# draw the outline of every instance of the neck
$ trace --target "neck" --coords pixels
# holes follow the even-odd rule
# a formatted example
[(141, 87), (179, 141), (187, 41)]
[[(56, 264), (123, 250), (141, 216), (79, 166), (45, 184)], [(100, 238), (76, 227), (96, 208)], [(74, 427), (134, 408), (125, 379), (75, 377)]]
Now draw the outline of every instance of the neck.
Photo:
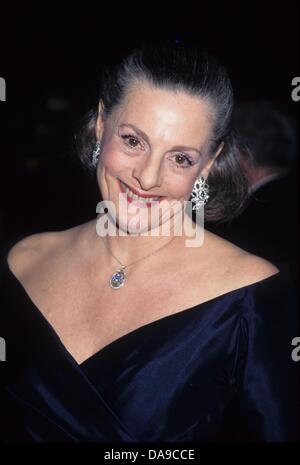
[[(191, 229), (186, 233), (181, 214), (173, 226), (164, 230), (160, 227), (149, 230), (147, 234), (126, 234), (117, 227), (115, 229), (115, 235), (108, 234), (104, 236), (100, 234), (101, 232), (98, 227), (98, 223), (99, 217), (89, 223), (90, 230), (89, 235), (90, 237), (89, 242), (91, 253), (95, 254), (95, 263), (99, 260), (95, 251), (101, 251), (101, 266), (106, 266), (112, 269), (122, 266), (116, 259), (117, 258), (123, 265), (128, 266), (132, 263), (143, 259), (151, 261), (151, 253), (154, 260), (156, 255), (165, 258), (174, 254), (174, 248), (185, 247), (185, 240), (189, 240), (193, 239)], [(193, 222), (193, 233), (200, 235), (199, 230), (203, 231), (203, 228), (197, 226)], [(185, 212), (184, 219), (190, 226), (192, 222)], [(145, 257), (149, 255), (149, 259)]]

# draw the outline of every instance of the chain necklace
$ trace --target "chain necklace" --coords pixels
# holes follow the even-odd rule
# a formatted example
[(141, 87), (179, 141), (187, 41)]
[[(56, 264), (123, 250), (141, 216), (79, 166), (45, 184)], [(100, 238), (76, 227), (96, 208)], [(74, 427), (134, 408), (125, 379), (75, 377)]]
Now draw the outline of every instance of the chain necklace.
[(167, 243), (158, 249), (152, 252), (144, 257), (142, 257), (131, 263), (127, 265), (122, 264), (120, 260), (113, 254), (108, 246), (105, 242), (102, 236), (101, 237), (105, 246), (112, 257), (116, 259), (121, 266), (121, 268), (114, 272), (111, 277), (109, 281), (109, 284), (112, 289), (119, 289), (124, 285), (126, 277), (125, 269), (142, 260), (147, 258), (157, 252), (161, 250), (168, 245), (174, 240), (176, 236), (175, 236)]

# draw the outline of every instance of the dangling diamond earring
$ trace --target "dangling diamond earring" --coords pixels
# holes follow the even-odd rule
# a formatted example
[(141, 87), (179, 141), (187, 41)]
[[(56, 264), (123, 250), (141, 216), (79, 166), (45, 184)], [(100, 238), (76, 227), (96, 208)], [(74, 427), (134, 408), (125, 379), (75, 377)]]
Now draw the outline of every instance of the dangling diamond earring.
[(208, 201), (209, 197), (209, 186), (204, 177), (200, 175), (200, 177), (196, 179), (191, 195), (191, 199), (194, 204), (192, 208), (192, 210), (200, 210), (201, 207)]
[(98, 161), (101, 151), (101, 143), (98, 139), (95, 145), (94, 149), (92, 153), (92, 164), (95, 168), (97, 165)]

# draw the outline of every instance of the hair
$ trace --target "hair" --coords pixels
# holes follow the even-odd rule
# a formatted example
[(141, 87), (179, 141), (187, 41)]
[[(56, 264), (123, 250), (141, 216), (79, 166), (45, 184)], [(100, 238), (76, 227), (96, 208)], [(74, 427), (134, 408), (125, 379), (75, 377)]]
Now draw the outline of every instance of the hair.
[(254, 166), (263, 167), (272, 167), (281, 170), (290, 170), (294, 165), (296, 160), (297, 150), (297, 142), (295, 122), (291, 115), (282, 107), (279, 104), (265, 100), (258, 100), (256, 101), (239, 103), (235, 106), (232, 119), (235, 127), (240, 133), (245, 145), (248, 147), (252, 154), (252, 161)]
[(146, 44), (134, 49), (118, 64), (107, 66), (101, 69), (100, 89), (98, 99), (94, 107), (88, 111), (82, 121), (81, 127), (75, 138), (79, 157), (84, 166), (90, 173), (94, 173), (95, 169), (92, 164), (91, 155), (96, 141), (95, 126), (98, 114), (98, 105), (100, 98), (104, 104), (103, 115), (104, 120), (110, 116), (115, 109), (122, 105), (127, 92), (133, 84), (145, 81), (156, 88), (160, 88), (173, 91), (183, 91), (194, 97), (205, 99), (210, 105), (213, 110), (213, 125), (212, 136), (209, 141), (209, 153), (212, 158), (220, 144), (224, 143), (222, 150), (214, 162), (207, 178), (210, 190), (210, 200), (205, 204), (204, 215), (205, 221), (220, 222), (229, 221), (236, 216), (243, 210), (248, 190), (248, 182), (242, 168), (239, 155), (241, 150), (239, 137), (232, 127), (231, 123), (234, 100), (232, 87), (230, 79), (223, 65), (206, 52), (200, 51), (193, 46), (166, 41), (159, 45)]

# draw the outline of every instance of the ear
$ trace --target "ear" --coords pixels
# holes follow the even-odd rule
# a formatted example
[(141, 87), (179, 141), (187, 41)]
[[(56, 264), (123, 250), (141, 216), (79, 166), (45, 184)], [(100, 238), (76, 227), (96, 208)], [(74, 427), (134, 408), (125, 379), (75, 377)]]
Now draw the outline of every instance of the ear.
[(224, 142), (222, 142), (219, 146), (216, 152), (212, 158), (209, 158), (208, 162), (207, 163), (201, 171), (201, 175), (204, 176), (205, 179), (208, 179), (207, 178), (215, 160), (218, 157), (222, 150), (224, 146)]
[(103, 117), (104, 105), (102, 100), (100, 99), (98, 106), (98, 114), (96, 122), (95, 131), (97, 140), (101, 140), (104, 128), (104, 121)]

